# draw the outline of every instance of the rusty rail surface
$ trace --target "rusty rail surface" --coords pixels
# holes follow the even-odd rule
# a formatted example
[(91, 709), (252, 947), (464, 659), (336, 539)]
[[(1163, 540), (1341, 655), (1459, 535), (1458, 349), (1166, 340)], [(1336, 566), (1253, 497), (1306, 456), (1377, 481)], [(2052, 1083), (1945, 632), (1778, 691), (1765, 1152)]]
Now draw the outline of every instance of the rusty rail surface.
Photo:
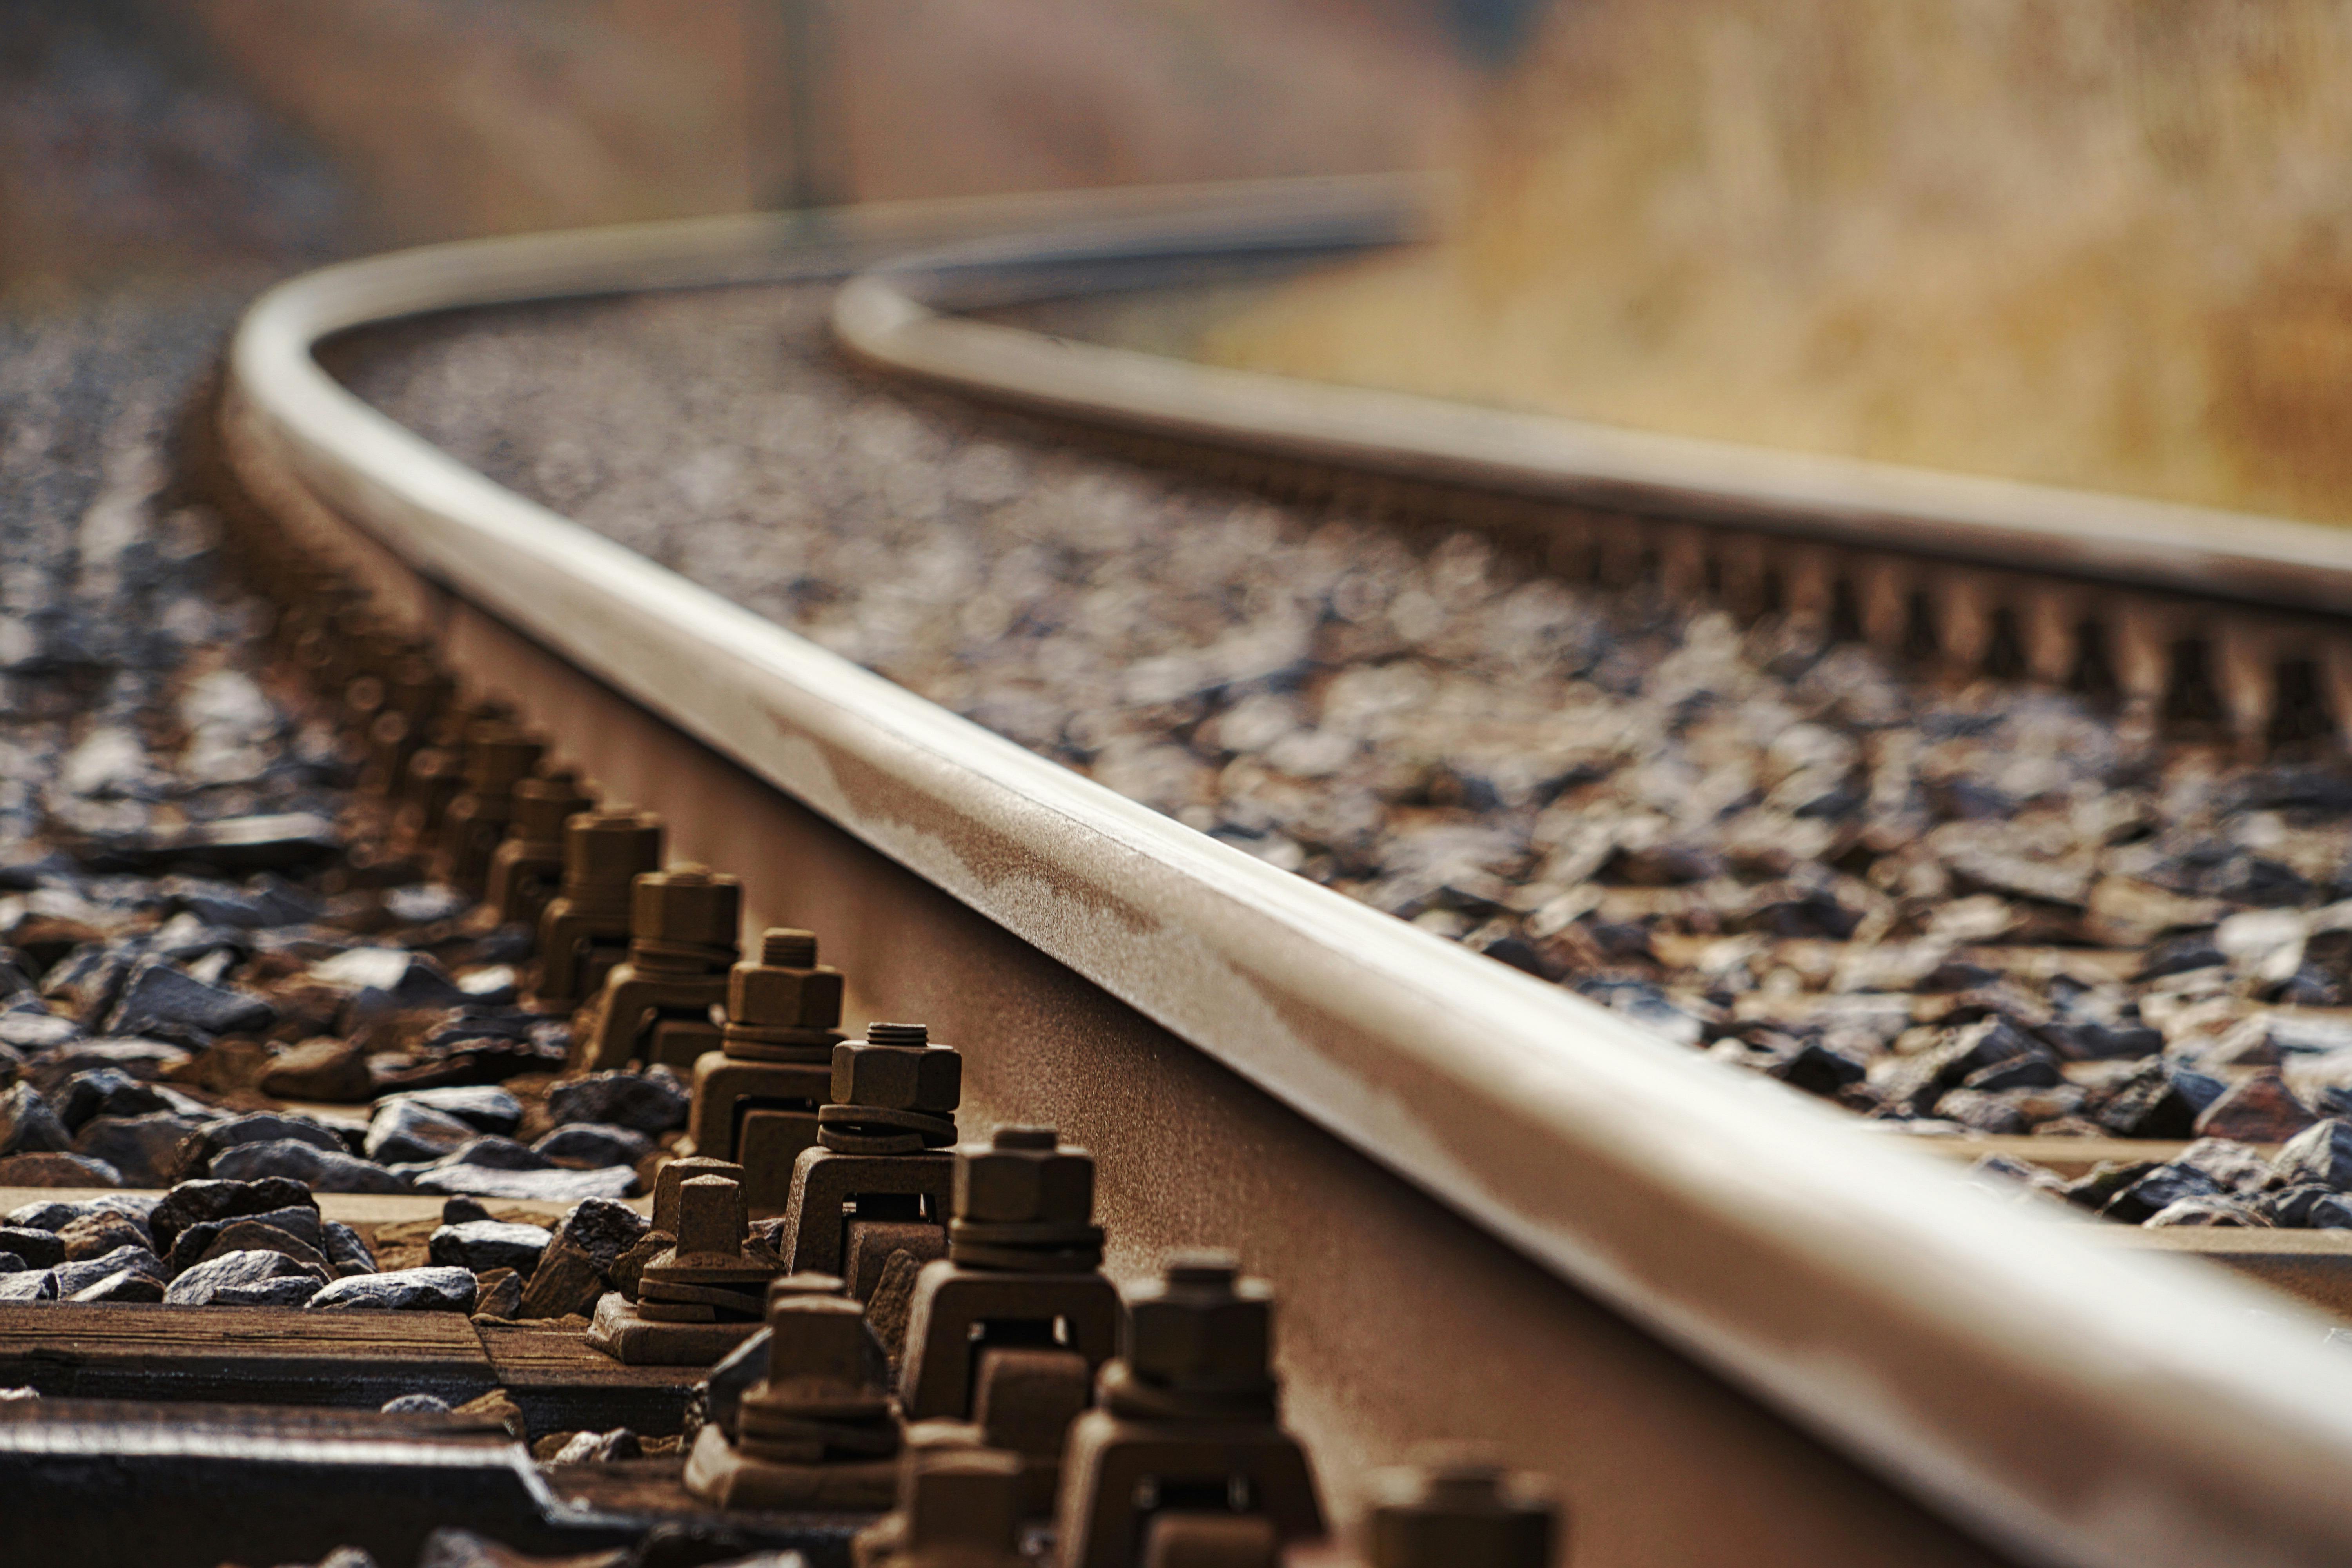
[[(897, 248), (1129, 221), (1230, 247), (1339, 247), (1411, 229), (1414, 188), (1361, 181), (893, 209), (456, 245), (338, 267), (279, 286), (253, 307), (232, 349), (223, 444), (250, 495), (432, 628), (453, 664), (507, 691), (608, 787), (677, 820), (675, 848), (743, 875), (748, 915), (820, 929), (867, 1016), (926, 1016), (965, 1048), (971, 1115), (1055, 1120), (1101, 1158), (1113, 1272), (1139, 1273), (1155, 1246), (1230, 1240), (1282, 1288), (1292, 1407), (1344, 1515), (1361, 1499), (1361, 1474), (1414, 1436), (1489, 1436), (1559, 1478), (1578, 1515), (1579, 1563), (2330, 1563), (2352, 1557), (2340, 1477), (2352, 1456), (2352, 1362), (2320, 1345), (2321, 1321), (2187, 1261), (2095, 1247), (2065, 1221), (1992, 1205), (1952, 1184), (1948, 1167), (1783, 1089), (1710, 1065), (1578, 998), (1231, 849), (955, 717), (488, 481), (359, 403), (310, 357), (320, 338), (362, 323), (482, 303), (772, 277), (835, 276)], [(877, 344), (999, 342), (887, 301), (872, 280), (844, 298), (844, 319)]]

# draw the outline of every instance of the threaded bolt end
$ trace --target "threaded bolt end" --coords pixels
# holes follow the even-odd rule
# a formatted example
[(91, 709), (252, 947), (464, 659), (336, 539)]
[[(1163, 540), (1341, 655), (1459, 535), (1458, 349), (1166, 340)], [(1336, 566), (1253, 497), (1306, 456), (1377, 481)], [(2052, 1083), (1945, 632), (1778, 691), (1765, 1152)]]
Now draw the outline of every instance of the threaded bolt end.
[(815, 934), (806, 931), (785, 928), (773, 928), (763, 933), (760, 960), (764, 966), (778, 968), (812, 969), (817, 964), (818, 942)]
[(900, 1047), (926, 1047), (929, 1042), (927, 1024), (887, 1023), (870, 1024), (866, 1033), (866, 1040), (873, 1045)]

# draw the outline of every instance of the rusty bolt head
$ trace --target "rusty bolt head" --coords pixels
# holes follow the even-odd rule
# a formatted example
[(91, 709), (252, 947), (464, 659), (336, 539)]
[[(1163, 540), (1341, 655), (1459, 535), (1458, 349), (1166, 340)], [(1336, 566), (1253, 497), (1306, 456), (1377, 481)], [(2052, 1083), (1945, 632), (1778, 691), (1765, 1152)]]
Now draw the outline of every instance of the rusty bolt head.
[(1482, 1446), (1461, 1445), (1424, 1448), (1412, 1467), (1379, 1472), (1374, 1479), (1376, 1499), (1368, 1514), (1366, 1536), (1372, 1568), (1439, 1568), (1465, 1563), (1491, 1563), (1500, 1568), (1549, 1568), (1557, 1551), (1559, 1507), (1534, 1478), (1508, 1473), (1495, 1452)]
[(615, 889), (627, 886), (636, 876), (658, 868), (665, 824), (659, 816), (620, 807), (580, 813), (566, 821), (564, 835), (564, 880), (569, 885)]
[(877, 1044), (870, 1037), (865, 1041), (843, 1041), (833, 1048), (831, 1098), (835, 1103), (912, 1111), (941, 1116), (951, 1115), (961, 1101), (961, 1056), (951, 1048), (921, 1045), (907, 1046)]
[(733, 950), (737, 946), (740, 922), (740, 882), (734, 877), (689, 864), (638, 875), (632, 883), (630, 929), (633, 939)]
[(516, 837), (541, 844), (562, 839), (565, 821), (572, 816), (591, 810), (594, 804), (570, 770), (557, 770), (517, 782), (512, 792), (512, 808)]
[(884, 1363), (879, 1346), (858, 1302), (835, 1295), (772, 1293), (768, 1304), (768, 1323), (772, 1331), (767, 1372), (769, 1385), (782, 1393), (860, 1394), (879, 1384)]
[(1179, 1253), (1168, 1264), (1163, 1281), (1139, 1289), (1129, 1300), (1127, 1360), (1131, 1373), (1145, 1382), (1178, 1391), (1209, 1394), (1244, 1393), (1265, 1387), (1268, 1381), (1272, 1346), (1271, 1291), (1265, 1281), (1240, 1277), (1237, 1261), (1228, 1253)]
[(686, 1181), (709, 1176), (723, 1177), (742, 1184), (747, 1175), (741, 1164), (706, 1156), (694, 1156), (672, 1161), (661, 1168), (656, 1176), (651, 1227), (675, 1237), (678, 1235), (678, 1190)]
[(469, 726), (467, 734), (465, 774), (468, 787), (478, 794), (506, 795), (536, 766), (547, 748), (542, 738), (502, 721), (484, 721)]
[(998, 1129), (989, 1145), (969, 1145), (958, 1151), (953, 1180), (951, 1210), (957, 1219), (992, 1223), (1051, 1223), (1084, 1226), (1091, 1222), (1095, 1166), (1090, 1154), (1082, 1148), (1059, 1143), (1054, 1128), (1012, 1126)]
[(906, 1544), (918, 1549), (961, 1547), (1011, 1555), (1015, 1552), (1021, 1508), (1023, 1466), (1020, 1457), (1006, 1450), (982, 1447), (910, 1448), (901, 1472), (900, 1504), (907, 1521)]
[(794, 1028), (830, 1031), (839, 1024), (844, 982), (839, 971), (815, 964), (816, 942), (812, 932), (773, 928), (763, 934), (760, 960), (737, 964), (730, 970), (727, 1012), (729, 1021), (758, 1028)]
[(701, 1175), (684, 1181), (677, 1189), (676, 1250), (680, 1258), (691, 1255), (740, 1255), (748, 1223), (742, 1185), (725, 1176)]

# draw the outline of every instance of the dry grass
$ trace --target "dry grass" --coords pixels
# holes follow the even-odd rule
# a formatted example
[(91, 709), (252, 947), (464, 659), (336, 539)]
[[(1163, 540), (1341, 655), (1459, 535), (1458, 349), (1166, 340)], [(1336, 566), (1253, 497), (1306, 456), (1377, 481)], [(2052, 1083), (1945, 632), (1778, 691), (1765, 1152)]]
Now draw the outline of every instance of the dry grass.
[(1226, 362), (1564, 413), (1607, 422), (2352, 521), (2352, 5), (2328, 0), (1930, 0), (1868, 6), (1843, 0), (1580, 0), (1559, 12), (1528, 66), (1492, 108), (1458, 237), (1432, 251), (1302, 287), (1213, 333), (1207, 352)]

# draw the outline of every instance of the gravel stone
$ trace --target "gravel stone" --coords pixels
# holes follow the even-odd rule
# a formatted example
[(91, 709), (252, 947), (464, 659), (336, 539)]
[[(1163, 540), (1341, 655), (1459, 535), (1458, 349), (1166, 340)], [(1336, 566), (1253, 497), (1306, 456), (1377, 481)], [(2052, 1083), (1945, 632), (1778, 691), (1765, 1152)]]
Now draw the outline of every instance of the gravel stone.
[(464, 1268), (478, 1273), (507, 1268), (528, 1279), (550, 1243), (550, 1233), (536, 1226), (482, 1220), (442, 1226), (431, 1234), (428, 1246), (431, 1261), (436, 1265)]
[(367, 1158), (383, 1163), (437, 1161), (479, 1136), (477, 1127), (459, 1117), (438, 1110), (408, 1096), (383, 1101), (371, 1121), (363, 1146)]
[[(60, 1299), (79, 1302), (161, 1302), (165, 1295), (165, 1285), (159, 1278), (138, 1269), (124, 1268), (62, 1295)], [(64, 1290), (63, 1273), (60, 1269), (60, 1291)]]
[(71, 1148), (71, 1133), (47, 1101), (29, 1083), (18, 1083), (0, 1092), (0, 1156), (66, 1152)]
[(224, 1034), (261, 1034), (276, 1021), (277, 1010), (267, 999), (248, 992), (203, 983), (164, 960), (149, 960), (135, 966), (124, 983), (121, 998), (108, 1019), (108, 1027), (113, 1032), (205, 1045)]
[(126, 1184), (121, 1173), (110, 1163), (74, 1153), (19, 1153), (0, 1158), (0, 1187), (66, 1187), (121, 1186)]
[(2309, 1182), (2339, 1193), (2352, 1190), (2352, 1122), (2332, 1118), (2317, 1122), (2285, 1143), (2273, 1163), (2274, 1178), (2279, 1185), (2290, 1187)]
[(653, 1137), (685, 1125), (690, 1101), (674, 1076), (659, 1068), (643, 1074), (622, 1071), (605, 1072), (555, 1085), (549, 1092), (547, 1106), (550, 1120), (559, 1125), (583, 1123), (617, 1125)]
[(61, 1264), (56, 1269), (59, 1297), (70, 1299), (85, 1287), (107, 1279), (121, 1271), (134, 1271), (150, 1277), (160, 1285), (167, 1280), (170, 1273), (162, 1259), (143, 1247), (125, 1244), (97, 1258)]
[(142, 1188), (166, 1187), (182, 1168), (182, 1152), (203, 1130), (201, 1124), (186, 1117), (159, 1112), (146, 1115), (96, 1117), (83, 1125), (73, 1140), (72, 1153), (107, 1163), (117, 1170), (127, 1185)]
[(163, 1296), (166, 1303), (184, 1306), (244, 1305), (299, 1306), (309, 1300), (327, 1281), (289, 1256), (273, 1249), (225, 1253), (195, 1264), (173, 1277)]
[(389, 1414), (446, 1414), (453, 1408), (446, 1401), (429, 1394), (413, 1393), (395, 1397), (380, 1406), (381, 1413)]
[(510, 1137), (521, 1123), (523, 1104), (505, 1089), (486, 1086), (460, 1086), (407, 1091), (383, 1097), (378, 1102), (379, 1112), (396, 1104), (413, 1104), (463, 1122), (482, 1132)]
[(283, 1211), (299, 1207), (311, 1210), (315, 1226), (316, 1204), (306, 1185), (286, 1178), (268, 1178), (257, 1180), (196, 1179), (180, 1183), (155, 1203), (146, 1219), (159, 1250), (173, 1252), (180, 1232), (190, 1226), (250, 1215), (273, 1215), (272, 1222), (302, 1234), (298, 1223), (285, 1216)]
[(181, 1109), (155, 1087), (114, 1068), (100, 1068), (75, 1074), (47, 1097), (64, 1127), (76, 1132), (96, 1117), (131, 1117)]
[(463, 1164), (433, 1167), (415, 1176), (414, 1190), (424, 1193), (457, 1194), (512, 1201), (562, 1203), (591, 1198), (617, 1199), (632, 1194), (637, 1186), (635, 1170), (625, 1167), (589, 1170), (544, 1169), (519, 1171)]
[(323, 1036), (300, 1043), (279, 1054), (259, 1081), (260, 1091), (272, 1097), (334, 1103), (357, 1103), (368, 1100), (374, 1090), (364, 1052), (355, 1043)]
[(54, 1269), (0, 1274), (0, 1303), (26, 1303), (58, 1300), (58, 1278)]
[(149, 1229), (130, 1216), (110, 1211), (79, 1216), (54, 1233), (60, 1255), (45, 1262), (79, 1262), (99, 1258), (124, 1246), (152, 1250)]
[(474, 1275), (464, 1268), (431, 1267), (339, 1279), (329, 1283), (307, 1302), (312, 1310), (374, 1310), (412, 1311), (431, 1310), (471, 1312), (478, 1290)]
[(217, 1156), (209, 1167), (214, 1175), (239, 1181), (279, 1176), (300, 1182), (313, 1192), (400, 1193), (415, 1190), (411, 1183), (398, 1173), (367, 1161), (291, 1139), (238, 1144)]
[(650, 1138), (631, 1129), (605, 1124), (582, 1122), (558, 1127), (530, 1147), (544, 1159), (560, 1164), (586, 1168), (604, 1166), (637, 1166), (656, 1147)]
[(37, 1268), (48, 1268), (65, 1260), (65, 1242), (59, 1235), (47, 1231), (15, 1226), (0, 1226), (0, 1251), (17, 1257), (25, 1265)]

